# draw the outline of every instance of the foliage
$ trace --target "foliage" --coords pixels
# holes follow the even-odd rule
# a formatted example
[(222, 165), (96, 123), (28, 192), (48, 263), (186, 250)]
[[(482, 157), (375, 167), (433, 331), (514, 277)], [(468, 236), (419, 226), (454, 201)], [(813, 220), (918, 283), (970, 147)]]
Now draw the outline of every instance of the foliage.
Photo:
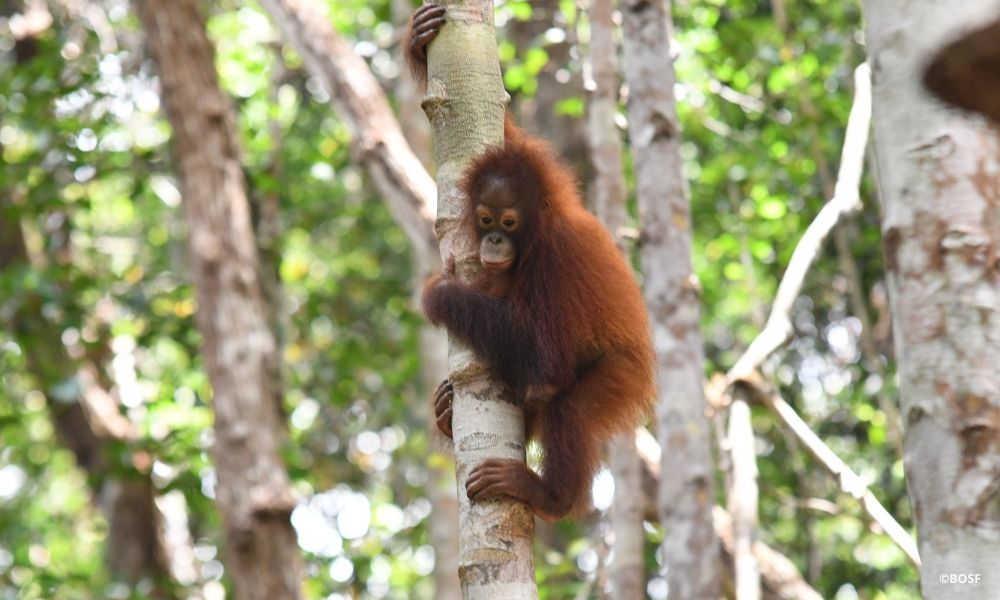
[[(27, 305), (60, 332), (61, 340), (101, 366), (140, 438), (119, 457), (140, 449), (154, 456), (153, 479), (161, 494), (177, 490), (184, 498), (199, 574), (181, 584), (182, 592), (219, 598), (221, 526), (212, 501), (214, 475), (208, 454), (211, 396), (202, 367), (193, 315), (198, 303), (186, 276), (179, 193), (152, 71), (135, 18), (121, 0), (92, 2), (113, 27), (113, 45), (62, 3), (50, 3), (54, 22), (39, 35), (33, 58), (17, 62), (10, 18), (0, 17), (0, 203), (5, 218), (23, 218), (32, 262), (0, 274), (0, 598), (142, 598), (150, 588), (116, 582), (102, 562), (107, 525), (91, 498), (89, 483), (55, 433), (50, 417), (73, 380), (41, 376), (29, 366), (35, 333), (8, 326)], [(433, 551), (425, 531), (430, 507), (423, 490), (430, 452), (424, 424), (417, 335), (421, 320), (412, 308), (413, 279), (407, 241), (351, 158), (346, 131), (292, 51), (281, 47), (266, 15), (252, 2), (221, 2), (209, 18), (221, 81), (235, 102), (251, 196), (280, 205), (281, 234), (263, 254), (282, 285), (286, 400), (291, 438), (285, 457), (302, 503), (292, 517), (310, 566), (306, 597), (430, 598)], [(850, 102), (850, 73), (865, 52), (858, 44), (861, 11), (856, 3), (786, 2), (788, 31), (778, 29), (769, 2), (688, 0), (673, 3), (680, 53), (677, 63), (685, 164), (691, 187), (709, 373), (726, 369), (755, 334), (796, 241), (829, 194)], [(864, 211), (843, 229), (844, 245), (827, 247), (795, 309), (796, 336), (787, 350), (768, 365), (785, 395), (828, 443), (871, 483), (876, 494), (905, 525), (911, 521), (890, 407), (895, 398), (875, 200), (867, 191)], [(903, 556), (764, 411), (753, 417), (760, 452), (762, 537), (795, 561), (824, 597), (905, 598), (915, 595), (916, 575)], [(570, 597), (599, 575), (603, 525), (592, 521), (543, 529), (537, 563), (541, 591), (549, 598)], [(389, 87), (399, 74), (389, 2), (327, 1), (329, 17)], [(587, 23), (573, 2), (561, 2), (553, 27), (568, 30), (538, 37), (527, 48), (501, 41), (507, 85), (516, 96), (534, 96), (553, 40), (586, 38)], [(499, 22), (532, 19), (532, 3), (501, 2)], [(557, 102), (560, 114), (582, 115), (582, 92)], [(564, 70), (579, 74), (583, 52), (570, 52)], [(649, 594), (662, 598), (663, 581), (653, 577)], [(650, 525), (650, 541), (669, 534)], [(650, 544), (650, 573), (659, 568)], [(855, 288), (865, 305), (851, 303)]]

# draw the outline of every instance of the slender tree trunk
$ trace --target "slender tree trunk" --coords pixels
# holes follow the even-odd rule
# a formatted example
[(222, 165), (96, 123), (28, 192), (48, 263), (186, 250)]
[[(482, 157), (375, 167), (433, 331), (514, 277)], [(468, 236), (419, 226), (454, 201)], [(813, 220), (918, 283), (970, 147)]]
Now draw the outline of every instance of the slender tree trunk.
[(196, 320), (203, 337), (203, 356), (214, 394), (215, 438), (213, 449), (218, 478), (216, 493), (225, 526), (226, 542), (225, 562), (237, 599), (300, 598), (301, 559), (289, 518), (295, 504), (279, 451), (285, 437), (280, 408), (281, 392), (273, 368), (277, 347), (268, 319), (238, 147), (239, 143), (230, 102), (219, 86), (214, 64), (214, 53), (197, 0), (139, 0), (138, 8), (160, 76), (163, 100), (173, 131), (174, 155), (179, 174), (188, 231), (188, 249), (199, 306)]
[[(433, 456), (428, 465), (427, 495), (432, 507), (431, 519), (428, 524), (428, 534), (435, 552), (435, 561), (433, 575), (436, 600), (460, 600), (462, 593), (458, 577), (459, 549), (458, 531), (455, 525), (458, 520), (458, 501), (455, 493), (456, 483), (448, 440), (438, 432), (431, 404), (428, 400), (421, 407), (431, 440)], [(414, 79), (404, 75), (399, 78), (395, 94), (399, 109), (400, 126), (404, 136), (423, 165), (429, 169), (432, 163), (433, 153), (430, 125), (421, 109), (422, 96)], [(448, 339), (445, 331), (424, 322), (419, 332), (421, 356), (421, 381), (429, 399), (431, 391), (448, 375)], [(419, 306), (420, 296), (426, 279), (442, 267), (437, 254), (414, 255), (414, 286), (415, 306)], [(392, 6), (394, 22), (400, 32), (404, 31), (414, 8), (409, 0), (393, 0)]]
[[(522, 411), (502, 395), (502, 388), (482, 361), (467, 348), (452, 340), (449, 359), (450, 378), (454, 386), (453, 422), (460, 517), (460, 544), (459, 573), (465, 599), (505, 599), (537, 598), (532, 555), (534, 516), (523, 504), (507, 501), (471, 504), (465, 493), (465, 480), (471, 468), (487, 457), (524, 459), (525, 437)], [(428, 91), (423, 104), (432, 124), (439, 193), (437, 231), (440, 237), (442, 257), (455, 256), (460, 277), (469, 277), (479, 268), (475, 250), (457, 227), (464, 200), (456, 184), (469, 160), (489, 146), (502, 143), (504, 111), (508, 98), (502, 86), (493, 27), (493, 3), (489, 0), (452, 0), (443, 3), (448, 7), (447, 23), (428, 49)]]
[(732, 482), (728, 493), (729, 507), (732, 519), (734, 571), (734, 588), (736, 600), (758, 600), (761, 596), (761, 573), (754, 550), (757, 536), (759, 491), (758, 491), (755, 441), (752, 427), (749, 392), (737, 385), (732, 391), (732, 403), (729, 409), (728, 438), (732, 463)]
[[(587, 139), (594, 176), (590, 188), (590, 203), (623, 252), (628, 252), (619, 234), (627, 221), (625, 183), (622, 162), (622, 142), (615, 120), (618, 109), (618, 94), (617, 49), (614, 41), (613, 0), (591, 0), (589, 9), (590, 37), (588, 53), (590, 79), (585, 85), (588, 90)], [(615, 481), (614, 501), (610, 509), (609, 522), (613, 538), (612, 553), (614, 558), (609, 568), (613, 596), (616, 600), (645, 599), (644, 543), (642, 481), (642, 463), (636, 451), (634, 436), (628, 435), (613, 441), (609, 446), (610, 465)]]
[(661, 520), (667, 535), (661, 548), (671, 595), (678, 598), (715, 598), (719, 597), (718, 545), (712, 524), (712, 507), (714, 503), (713, 469), (703, 390), (703, 351), (699, 325), (700, 307), (691, 267), (691, 221), (688, 194), (679, 151), (680, 131), (673, 92), (675, 78), (670, 49), (671, 31), (670, 3), (665, 0), (626, 0), (622, 1), (626, 78), (630, 92), (629, 127), (635, 165), (642, 232), (641, 254), (644, 274), (644, 291), (651, 318), (655, 346), (659, 359), (660, 400), (657, 418), (663, 465), (659, 494)]
[(995, 599), (1000, 589), (1000, 440), (1000, 384), (997, 375), (1000, 354), (1000, 136), (979, 118), (966, 117), (944, 107), (921, 87), (921, 72), (935, 51), (958, 34), (997, 16), (1000, 2), (871, 0), (865, 2), (868, 44), (874, 85), (874, 135), (884, 215), (882, 225), (899, 373), (904, 435), (904, 463), (918, 531), (923, 595), (929, 599)]

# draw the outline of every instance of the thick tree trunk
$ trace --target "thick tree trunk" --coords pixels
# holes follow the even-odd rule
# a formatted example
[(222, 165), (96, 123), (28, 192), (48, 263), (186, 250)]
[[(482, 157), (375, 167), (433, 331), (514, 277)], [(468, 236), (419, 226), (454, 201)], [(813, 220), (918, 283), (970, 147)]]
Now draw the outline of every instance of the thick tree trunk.
[[(453, 341), (449, 358), (450, 378), (454, 386), (453, 423), (460, 512), (460, 555), (459, 573), (465, 599), (508, 599), (537, 598), (532, 555), (534, 520), (531, 511), (519, 503), (500, 501), (471, 504), (465, 493), (465, 480), (471, 468), (487, 457), (525, 459), (525, 436), (522, 412), (503, 396), (488, 367), (475, 354)], [(504, 91), (498, 63), (493, 22), (493, 3), (489, 0), (454, 0), (442, 3), (448, 7), (448, 22), (428, 49), (428, 91), (423, 104), (432, 124), (439, 193), (437, 228), (443, 257), (455, 256), (460, 277), (469, 277), (479, 268), (475, 250), (456, 226), (464, 201), (457, 184), (468, 161), (489, 146), (502, 143), (504, 110), (508, 99)]]
[[(587, 111), (587, 140), (594, 177), (590, 187), (590, 204), (623, 251), (628, 254), (620, 234), (627, 220), (625, 183), (622, 162), (622, 142), (615, 120), (618, 108), (618, 92), (617, 51), (614, 41), (613, 0), (591, 0), (588, 13), (591, 33), (588, 52), (590, 80), (584, 84), (589, 91)], [(645, 598), (646, 583), (644, 553), (645, 534), (643, 526), (642, 465), (636, 450), (633, 436), (629, 435), (613, 441), (609, 446), (609, 461), (615, 484), (614, 501), (609, 512), (609, 522), (613, 537), (612, 552), (614, 558), (608, 569), (614, 598), (624, 600)]]
[(871, 0), (865, 2), (868, 44), (874, 85), (874, 133), (884, 217), (882, 224), (899, 373), (904, 434), (904, 463), (919, 536), (922, 594), (929, 599), (994, 599), (1000, 589), (1000, 454), (1000, 381), (997, 376), (1000, 350), (1000, 136), (979, 118), (963, 116), (945, 108), (921, 87), (922, 70), (939, 47), (956, 36), (995, 17), (1000, 10), (1000, 2)]
[(692, 275), (690, 209), (679, 150), (680, 132), (673, 92), (675, 78), (670, 49), (671, 31), (670, 4), (665, 0), (626, 0), (622, 1), (626, 76), (630, 92), (629, 127), (635, 165), (642, 232), (641, 254), (644, 274), (644, 291), (651, 318), (654, 342), (659, 360), (660, 399), (657, 418), (663, 465), (659, 497), (661, 521), (667, 534), (662, 549), (671, 595), (680, 598), (715, 598), (719, 596), (718, 547), (712, 524), (713, 470), (703, 388), (703, 351), (699, 325), (699, 301)]
[(173, 130), (174, 155), (180, 179), (188, 234), (188, 247), (199, 306), (196, 320), (203, 337), (203, 356), (214, 394), (215, 440), (213, 451), (218, 477), (216, 492), (226, 531), (225, 561), (236, 599), (300, 598), (301, 559), (289, 518), (295, 504), (279, 451), (285, 437), (280, 408), (281, 394), (274, 368), (277, 345), (271, 330), (259, 272), (246, 189), (239, 158), (238, 139), (230, 102), (219, 86), (214, 64), (214, 53), (197, 0), (139, 0), (138, 7), (159, 72), (165, 108)]

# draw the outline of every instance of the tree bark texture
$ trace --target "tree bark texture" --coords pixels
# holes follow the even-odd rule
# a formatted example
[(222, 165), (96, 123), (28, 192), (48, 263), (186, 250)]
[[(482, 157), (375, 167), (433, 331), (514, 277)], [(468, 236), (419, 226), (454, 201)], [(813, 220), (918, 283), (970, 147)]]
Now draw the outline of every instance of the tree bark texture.
[(925, 599), (994, 599), (1000, 589), (1000, 378), (996, 377), (1000, 354), (1000, 138), (980, 117), (968, 117), (944, 107), (921, 87), (921, 74), (934, 52), (951, 39), (994, 18), (1000, 10), (1000, 2), (871, 0), (864, 3), (874, 88), (874, 135), (883, 209), (882, 228), (899, 373), (901, 408), (904, 426), (904, 464), (919, 537), (922, 591)]
[(139, 0), (138, 9), (160, 77), (161, 93), (173, 133), (173, 150), (180, 181), (188, 233), (188, 249), (198, 300), (197, 322), (203, 338), (203, 356), (214, 396), (215, 436), (213, 451), (218, 477), (216, 492), (226, 534), (225, 562), (236, 599), (295, 599), (300, 597), (301, 559), (289, 517), (295, 504), (279, 451), (284, 439), (277, 374), (272, 372), (278, 345), (272, 333), (258, 269), (256, 249), (231, 104), (219, 86), (214, 64), (214, 53), (197, 0)]
[[(587, 120), (587, 139), (594, 176), (590, 188), (590, 204), (623, 252), (628, 254), (620, 234), (627, 220), (625, 183), (622, 162), (622, 142), (615, 120), (618, 109), (618, 92), (617, 49), (614, 41), (613, 0), (591, 0), (588, 12), (591, 34), (588, 53), (590, 79), (584, 82), (588, 91)], [(642, 464), (635, 447), (634, 438), (630, 434), (609, 443), (609, 461), (615, 484), (614, 501), (609, 511), (609, 522), (613, 537), (612, 550), (613, 559), (608, 569), (614, 599), (624, 600), (645, 598), (646, 583), (644, 557), (645, 533), (643, 527)]]
[(644, 292), (651, 319), (654, 343), (659, 363), (660, 401), (657, 408), (657, 423), (663, 463), (659, 494), (660, 517), (666, 534), (662, 549), (671, 595), (678, 598), (715, 598), (719, 596), (718, 547), (711, 520), (714, 501), (711, 445), (703, 387), (703, 351), (699, 323), (699, 300), (693, 279), (691, 257), (692, 232), (688, 192), (679, 151), (680, 133), (673, 90), (675, 78), (670, 49), (671, 29), (670, 3), (665, 0), (622, 0), (626, 80), (629, 88), (629, 130), (634, 159), (641, 226), (641, 254), (644, 277)]
[[(487, 457), (525, 459), (525, 436), (522, 411), (503, 396), (501, 384), (495, 380), (487, 366), (466, 347), (451, 340), (449, 359), (450, 378), (454, 386), (453, 425), (459, 504), (459, 575), (465, 599), (537, 599), (532, 556), (534, 521), (532, 512), (523, 504), (502, 500), (471, 504), (465, 493), (465, 481), (471, 468)], [(479, 268), (476, 251), (457, 225), (464, 201), (457, 184), (469, 160), (491, 145), (503, 143), (503, 114), (508, 101), (499, 69), (493, 25), (493, 3), (488, 0), (445, 1), (448, 22), (428, 49), (428, 89), (423, 105), (432, 125), (438, 185), (438, 216), (436, 225), (442, 257), (455, 256), (459, 276), (468, 278)]]

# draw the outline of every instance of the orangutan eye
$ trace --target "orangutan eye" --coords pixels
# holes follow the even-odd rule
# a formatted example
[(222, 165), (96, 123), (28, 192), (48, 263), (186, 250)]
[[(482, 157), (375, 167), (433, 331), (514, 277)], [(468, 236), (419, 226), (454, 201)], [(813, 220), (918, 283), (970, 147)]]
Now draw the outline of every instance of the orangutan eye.
[(516, 221), (513, 219), (506, 219), (502, 221), (502, 225), (506, 228), (508, 229), (512, 229), (516, 225)]
[(483, 215), (481, 218), (481, 224), (485, 226), (490, 226), (493, 222), (493, 218), (487, 215)]

